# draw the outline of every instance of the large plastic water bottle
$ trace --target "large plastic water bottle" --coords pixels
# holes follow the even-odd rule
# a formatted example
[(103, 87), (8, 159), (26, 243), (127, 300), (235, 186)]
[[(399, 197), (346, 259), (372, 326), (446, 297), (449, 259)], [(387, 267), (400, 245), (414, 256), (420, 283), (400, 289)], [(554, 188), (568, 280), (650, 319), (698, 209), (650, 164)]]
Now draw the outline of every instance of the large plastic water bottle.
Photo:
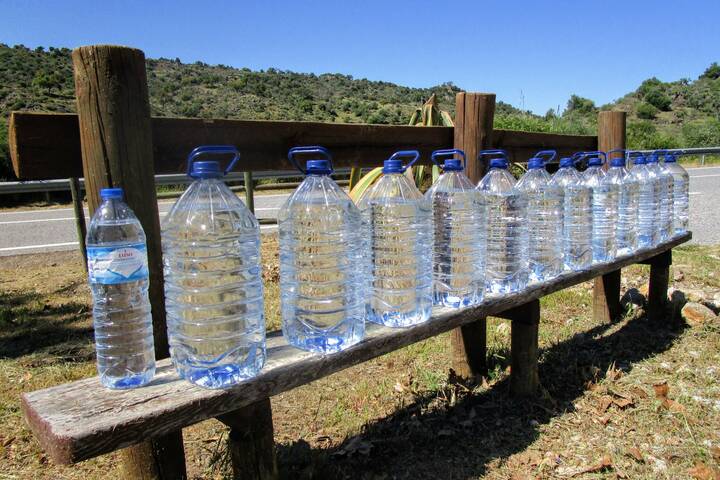
[(562, 188), (564, 193), (563, 202), (563, 233), (562, 237), (564, 266), (566, 270), (575, 271), (588, 268), (592, 263), (592, 191), (582, 180), (580, 173), (574, 167), (574, 158), (562, 158), (559, 165), (559, 169), (553, 176), (553, 181)]
[(673, 177), (673, 215), (674, 235), (686, 233), (688, 229), (689, 205), (689, 177), (688, 173), (682, 166), (677, 163), (677, 157), (673, 154), (666, 154), (665, 158), (665, 162), (663, 166)]
[[(620, 191), (617, 220), (616, 235), (617, 249), (618, 255), (625, 255), (630, 254), (637, 249), (638, 243), (637, 223), (638, 219), (639, 185), (638, 181), (625, 167), (625, 163), (624, 150), (613, 150), (607, 153), (610, 164), (610, 167), (605, 175), (608, 181), (618, 186)], [(619, 158), (610, 158), (613, 153), (621, 153), (623, 156)]]
[(545, 168), (546, 161), (552, 161), (556, 155), (555, 151), (550, 150), (538, 152), (528, 163), (528, 170), (517, 183), (516, 188), (527, 195), (528, 201), (527, 217), (529, 242), (528, 246), (529, 282), (540, 282), (548, 280), (560, 274), (563, 269), (563, 261), (562, 242), (563, 214), (563, 189), (554, 182)]
[(102, 202), (92, 217), (86, 238), (88, 262), (88, 275), (93, 298), (93, 312), (98, 374), (102, 385), (115, 389), (126, 389), (140, 386), (149, 382), (155, 374), (155, 360), (151, 310), (148, 294), (149, 281), (145, 234), (140, 223), (132, 211), (123, 201), (123, 190), (119, 188), (107, 188), (100, 191)]
[(639, 182), (638, 227), (638, 245), (642, 248), (653, 247), (658, 243), (659, 239), (660, 210), (659, 206), (660, 202), (660, 184), (656, 175), (647, 168), (646, 159), (640, 152), (629, 152), (630, 157), (634, 159), (634, 166), (629, 173)]
[(617, 254), (616, 231), (616, 223), (618, 215), (618, 208), (620, 189), (619, 185), (607, 178), (603, 165), (606, 157), (604, 152), (583, 152), (583, 157), (588, 158), (588, 167), (583, 174), (583, 181), (592, 191), (592, 231), (593, 261), (597, 263), (613, 261)]
[[(437, 164), (440, 158), (445, 158), (442, 168), (443, 172), (425, 194), (426, 198), (430, 201), (433, 214), (434, 237), (432, 258), (433, 264), (434, 304), (457, 308), (478, 304), (483, 300), (485, 287), (484, 263), (485, 255), (485, 208), (482, 197), (464, 172), (465, 156), (463, 150), (453, 150), (439, 150), (432, 153), (432, 161)], [(459, 156), (462, 160), (452, 157)]]
[[(162, 237), (168, 334), (172, 360), (180, 376), (197, 385), (208, 388), (225, 388), (258, 374), (266, 359), (264, 306), (260, 262), (260, 237), (258, 221), (223, 181), (223, 176), (231, 170), (239, 159), (239, 154), (233, 146), (206, 146), (193, 149), (188, 159), (188, 174), (194, 181), (172, 207), (162, 222)], [(196, 161), (199, 157), (209, 155), (232, 155), (232, 159), (224, 172), (217, 161)]]
[(659, 162), (659, 157), (665, 154), (665, 150), (657, 150), (647, 157), (647, 168), (656, 175), (660, 184), (659, 223), (659, 241), (662, 242), (671, 238), (674, 233), (673, 211), (674, 201), (673, 197), (674, 189), (674, 179), (672, 174), (666, 169), (661, 166)]
[(419, 159), (419, 151), (399, 151), (384, 162), (382, 177), (362, 195), (358, 202), (358, 207), (370, 229), (370, 248), (372, 257), (370, 277), (371, 289), (366, 307), (368, 320), (391, 327), (405, 327), (421, 323), (430, 318), (432, 303), (432, 247), (433, 235), (430, 203), (404, 173), (406, 168), (402, 163), (401, 158), (411, 158), (409, 166)]
[(507, 153), (502, 150), (486, 150), (479, 153), (478, 158), (490, 157), (490, 169), (478, 184), (477, 188), (482, 194), (487, 207), (486, 254), (486, 288), (489, 293), (499, 294), (514, 292), (524, 289), (528, 281), (528, 231), (527, 218), (528, 198), (526, 194), (515, 187), (516, 180), (508, 170)]
[[(305, 350), (326, 354), (344, 350), (363, 339), (365, 328), (365, 306), (367, 298), (370, 255), (368, 244), (369, 229), (351, 199), (329, 175), (333, 172), (331, 154), (320, 146), (291, 148), (287, 157), (306, 177), (280, 210), (278, 217), (280, 241), (280, 276), (282, 329), (289, 344)], [(304, 170), (298, 165), (296, 157), (311, 155)]]

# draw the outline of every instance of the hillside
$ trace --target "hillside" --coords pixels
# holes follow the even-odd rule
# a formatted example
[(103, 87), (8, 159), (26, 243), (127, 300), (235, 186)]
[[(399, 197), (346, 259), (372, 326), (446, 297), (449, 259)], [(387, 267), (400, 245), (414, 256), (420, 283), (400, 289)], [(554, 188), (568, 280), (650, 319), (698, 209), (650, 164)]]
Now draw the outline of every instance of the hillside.
[[(406, 124), (414, 109), (433, 93), (437, 95), (440, 106), (454, 114), (454, 95), (461, 89), (450, 82), (430, 88), (413, 88), (337, 74), (303, 74), (273, 69), (254, 71), (204, 63), (184, 64), (178, 59), (147, 59), (147, 67), (152, 115), (160, 116), (255, 119), (310, 120), (329, 122), (396, 124)], [(665, 83), (653, 78), (643, 83), (638, 90), (603, 108), (617, 108), (630, 113), (629, 142), (632, 148), (713, 145), (720, 145), (720, 68), (715, 63), (698, 79)], [(0, 44), (0, 178), (11, 178), (7, 148), (7, 118), (11, 110), (74, 112), (74, 89), (69, 49), (12, 47)], [(564, 112), (549, 111), (545, 116), (536, 116), (499, 101), (495, 121), (497, 128), (550, 132), (591, 134), (595, 132), (597, 108), (592, 101), (572, 95)]]

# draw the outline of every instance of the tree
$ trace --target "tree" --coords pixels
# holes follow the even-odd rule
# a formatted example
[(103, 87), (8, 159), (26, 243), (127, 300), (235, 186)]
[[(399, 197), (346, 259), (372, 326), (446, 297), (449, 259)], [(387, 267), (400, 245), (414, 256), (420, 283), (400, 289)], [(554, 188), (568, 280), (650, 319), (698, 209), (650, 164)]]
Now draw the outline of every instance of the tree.
[(651, 89), (645, 94), (644, 99), (647, 103), (662, 111), (669, 111), (671, 106), (671, 99), (659, 88), (655, 88)]
[(638, 117), (642, 119), (651, 120), (655, 118), (659, 110), (653, 105), (649, 103), (643, 102), (638, 105), (637, 109), (637, 113)]
[(589, 99), (572, 94), (567, 104), (566, 112), (571, 113), (588, 114), (596, 112), (596, 107), (593, 101)]
[(663, 82), (656, 78), (657, 77), (653, 77), (644, 81), (643, 81), (637, 91), (642, 98), (651, 90), (660, 88), (663, 86)]
[(713, 80), (720, 78), (720, 66), (717, 62), (713, 62), (705, 71), (699, 78), (705, 78)]

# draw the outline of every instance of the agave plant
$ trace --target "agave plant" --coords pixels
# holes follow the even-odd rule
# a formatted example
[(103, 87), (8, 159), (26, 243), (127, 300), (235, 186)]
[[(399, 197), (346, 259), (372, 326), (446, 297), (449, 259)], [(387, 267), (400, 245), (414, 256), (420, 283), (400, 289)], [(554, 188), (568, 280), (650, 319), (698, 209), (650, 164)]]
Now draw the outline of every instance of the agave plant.
[[(454, 126), (453, 120), (447, 111), (440, 110), (437, 104), (436, 94), (432, 94), (428, 100), (412, 114), (409, 125), (414, 126)], [(372, 170), (360, 178), (360, 168), (354, 168), (351, 170), (350, 181), (350, 195), (353, 201), (357, 201), (361, 196), (382, 174), (382, 167), (377, 167)], [(418, 166), (409, 168), (405, 172), (419, 189), (422, 184), (426, 176), (427, 168), (423, 164)], [(432, 177), (433, 183), (439, 175), (439, 167), (432, 165)]]

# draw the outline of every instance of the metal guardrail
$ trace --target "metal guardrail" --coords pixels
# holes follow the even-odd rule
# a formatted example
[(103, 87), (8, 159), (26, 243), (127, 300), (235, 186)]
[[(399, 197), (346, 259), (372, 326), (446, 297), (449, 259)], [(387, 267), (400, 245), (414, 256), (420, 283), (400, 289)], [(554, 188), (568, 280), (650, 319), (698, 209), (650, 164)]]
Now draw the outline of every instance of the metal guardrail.
[[(53, 180), (0, 182), (0, 195), (7, 194), (31, 193), (44, 192), (70, 191), (70, 179), (56, 179)], [(155, 175), (155, 185), (187, 185), (192, 181), (186, 174), (167, 174), (165, 175)], [(253, 172), (253, 179), (282, 178), (287, 178), (302, 177), (301, 173), (294, 171), (263, 171)], [(224, 180), (228, 183), (244, 183), (244, 176), (243, 172), (234, 172), (227, 175)], [(335, 174), (343, 175), (351, 173), (349, 167), (336, 170)], [(84, 178), (79, 179), (80, 188), (84, 191)]]

